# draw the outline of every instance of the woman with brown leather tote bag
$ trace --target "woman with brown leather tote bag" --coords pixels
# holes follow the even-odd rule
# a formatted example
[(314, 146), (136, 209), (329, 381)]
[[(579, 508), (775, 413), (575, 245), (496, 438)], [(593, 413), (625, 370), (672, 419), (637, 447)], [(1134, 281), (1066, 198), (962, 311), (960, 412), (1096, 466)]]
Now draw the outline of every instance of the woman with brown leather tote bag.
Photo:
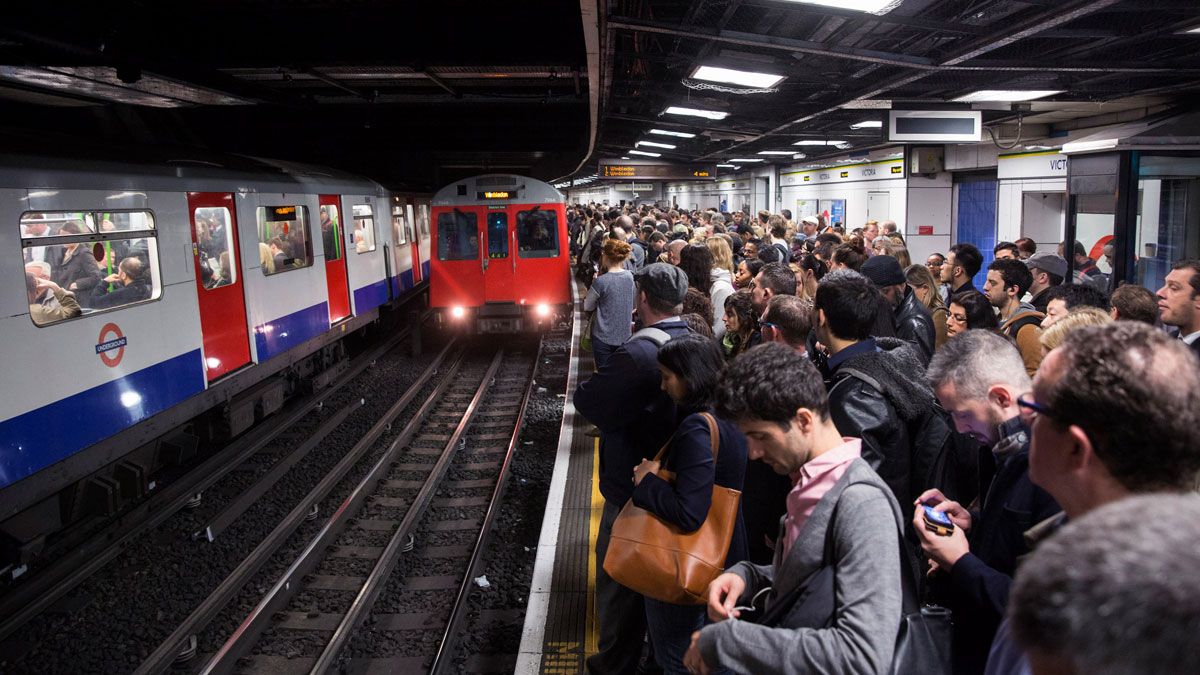
[(657, 354), (665, 390), (676, 402), (682, 418), (673, 436), (653, 460), (645, 460), (634, 470), (635, 493), (615, 521), (603, 568), (613, 579), (645, 596), (647, 621), (659, 664), (667, 672), (686, 672), (681, 660), (690, 642), (691, 633), (704, 625), (704, 593), (709, 582), (729, 565), (746, 558), (747, 544), (739, 507), (740, 493), (747, 458), (745, 440), (734, 424), (718, 419), (710, 412), (709, 400), (723, 367), (723, 356), (713, 340), (690, 334), (668, 341)]

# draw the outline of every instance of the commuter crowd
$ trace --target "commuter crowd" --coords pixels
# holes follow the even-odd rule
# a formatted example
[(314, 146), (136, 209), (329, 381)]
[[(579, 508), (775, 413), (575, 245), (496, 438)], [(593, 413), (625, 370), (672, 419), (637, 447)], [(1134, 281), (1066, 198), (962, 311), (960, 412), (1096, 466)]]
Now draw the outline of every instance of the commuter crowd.
[[(848, 232), (813, 215), (794, 223), (789, 212), (732, 213), (591, 205), (568, 209), (578, 277), (587, 287), (585, 343), (597, 368), (574, 392), (574, 405), (600, 435), (599, 488), (605, 502), (596, 545), (598, 652), (586, 661), (590, 673), (1185, 673), (1200, 673), (1200, 546), (1200, 260), (1179, 260), (1157, 291), (1113, 282), (1075, 241), (1050, 254), (1028, 239), (996, 245), (981, 289), (972, 282), (985, 263), (979, 248), (963, 242), (914, 264), (895, 222), (871, 223)], [(636, 541), (649, 519), (661, 541)], [(720, 543), (717, 561), (705, 561), (714, 540)]]

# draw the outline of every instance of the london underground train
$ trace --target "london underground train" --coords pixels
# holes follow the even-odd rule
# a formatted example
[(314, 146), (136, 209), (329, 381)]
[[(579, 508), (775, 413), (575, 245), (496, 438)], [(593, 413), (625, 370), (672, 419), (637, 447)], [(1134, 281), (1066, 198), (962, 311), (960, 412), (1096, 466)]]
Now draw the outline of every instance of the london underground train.
[(441, 324), (481, 333), (516, 332), (548, 325), (567, 314), (571, 300), (568, 239), (564, 196), (549, 184), (527, 177), (509, 174), (487, 174), (460, 180), (437, 191), (432, 200), (432, 242), (430, 269), (430, 306), (438, 310)]
[(188, 459), (188, 443), (163, 444), (164, 435), (219, 408), (223, 434), (232, 437), (279, 408), (295, 383), (346, 361), (342, 338), (370, 328), (384, 308), (415, 292), (429, 273), (430, 207), (427, 195), (392, 194), (375, 182), (328, 169), (235, 156), (213, 156), (159, 149), (85, 151), (73, 146), (56, 151), (39, 148), (0, 155), (0, 347), (4, 370), (0, 417), (0, 543), (8, 553), (71, 521), (119, 508), (122, 501), (142, 496), (157, 469)]

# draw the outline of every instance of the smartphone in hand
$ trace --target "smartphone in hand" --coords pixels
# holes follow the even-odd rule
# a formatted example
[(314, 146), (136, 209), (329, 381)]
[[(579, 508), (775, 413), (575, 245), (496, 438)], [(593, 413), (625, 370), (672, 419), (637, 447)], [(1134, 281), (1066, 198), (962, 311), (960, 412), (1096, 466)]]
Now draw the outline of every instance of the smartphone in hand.
[(947, 515), (927, 505), (922, 505), (923, 513), (926, 529), (940, 536), (949, 536), (953, 533), (954, 527), (953, 523)]

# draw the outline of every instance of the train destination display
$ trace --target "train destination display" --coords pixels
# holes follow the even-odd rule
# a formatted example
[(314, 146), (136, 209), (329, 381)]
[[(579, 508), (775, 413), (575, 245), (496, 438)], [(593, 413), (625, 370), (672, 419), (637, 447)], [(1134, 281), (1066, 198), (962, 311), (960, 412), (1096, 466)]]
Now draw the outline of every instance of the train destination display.
[(704, 180), (713, 178), (715, 174), (715, 167), (711, 165), (679, 164), (660, 162), (601, 161), (596, 176), (601, 179), (646, 179), (669, 180)]

